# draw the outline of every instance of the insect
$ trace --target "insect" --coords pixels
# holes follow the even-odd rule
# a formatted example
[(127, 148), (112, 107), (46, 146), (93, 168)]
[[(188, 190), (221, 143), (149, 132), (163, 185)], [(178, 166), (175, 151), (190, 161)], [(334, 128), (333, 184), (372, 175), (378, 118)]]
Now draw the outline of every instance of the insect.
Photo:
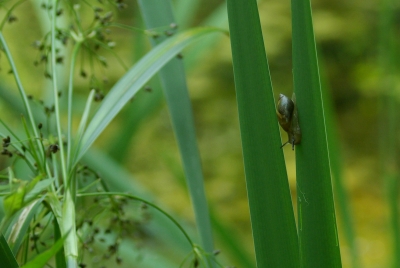
[(288, 133), (288, 141), (281, 146), (281, 148), (288, 143), (292, 145), (292, 150), (294, 150), (294, 146), (301, 143), (301, 132), (299, 124), (297, 109), (296, 104), (295, 94), (293, 94), (291, 99), (284, 95), (280, 94), (278, 103), (277, 108), (277, 115), (280, 126)]

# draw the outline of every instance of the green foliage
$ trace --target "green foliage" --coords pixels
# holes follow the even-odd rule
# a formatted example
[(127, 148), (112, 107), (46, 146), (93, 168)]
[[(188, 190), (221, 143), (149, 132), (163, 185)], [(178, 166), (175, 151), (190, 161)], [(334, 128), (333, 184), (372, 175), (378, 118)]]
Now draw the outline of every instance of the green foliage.
[(256, 255), (257, 267), (299, 267), (298, 243), (291, 199), (285, 166), (278, 128), (272, 89), (260, 25), (256, 1), (244, 1), (228, 0), (228, 13), (237, 97), (243, 153), (252, 226)]
[(67, 232), (66, 236), (59, 239), (47, 250), (38, 255), (32, 260), (21, 267), (25, 268), (29, 268), (44, 267), (52, 257), (58, 253), (63, 246), (64, 240), (68, 234)]
[[(3, 140), (0, 162), (0, 221), (0, 258), (6, 267), (71, 267), (86, 266), (157, 267), (222, 267), (222, 263), (246, 267), (293, 267), (339, 267), (350, 261), (353, 268), (362, 267), (356, 246), (365, 242), (357, 238), (352, 218), (346, 187), (355, 180), (346, 180), (341, 158), (351, 159), (345, 168), (360, 160), (352, 156), (353, 150), (375, 151), (368, 138), (380, 141), (380, 175), (385, 182), (389, 213), (388, 228), (374, 228), (378, 230), (388, 229), (391, 243), (383, 258), (400, 249), (398, 209), (398, 127), (396, 110), (398, 97), (398, 60), (395, 9), (393, 0), (372, 1), (368, 6), (368, 26), (364, 26), (345, 2), (317, 1), (313, 20), (310, 0), (293, 0), (291, 10), (288, 2), (246, 0), (211, 1), (185, 0), (139, 0), (129, 6), (121, 0), (55, 1), (46, 2), (9, 0), (0, 3), (0, 21), (1, 70), (9, 70), (9, 75), (2, 75), (0, 133)], [(292, 75), (302, 139), (295, 147), (282, 149), (271, 80), (274, 80), (275, 96), (282, 90), (287, 96), (291, 96)], [(356, 117), (354, 110), (361, 110), (370, 117), (376, 109), (373, 105), (359, 109), (367, 94), (370, 101), (380, 93), (379, 139), (372, 133), (377, 123)], [(352, 116), (340, 122), (340, 132), (348, 141), (345, 154), (340, 154), (333, 111), (339, 104), (351, 108)], [(368, 56), (376, 50), (374, 42), (365, 42), (368, 28), (378, 23), (369, 16), (379, 2), (379, 51), (378, 64)], [(240, 146), (215, 131), (237, 132), (236, 110), (239, 114), (241, 141), (245, 170), (238, 164), (241, 159)], [(228, 38), (214, 27), (227, 28), (228, 15), (232, 56), (227, 46)], [(326, 62), (327, 81), (320, 82), (319, 60)], [(168, 206), (171, 200), (182, 207), (192, 203), (192, 209), (178, 212)], [(296, 184), (288, 179), (294, 157), (296, 161)], [(400, 262), (398, 254), (392, 254), (389, 266), (398, 267)], [(161, 127), (149, 135), (158, 112)], [(339, 237), (344, 236), (346, 244), (341, 261)], [(237, 108), (234, 102), (231, 57), (233, 61)], [(162, 191), (159, 196), (142, 185), (141, 181)], [(171, 127), (164, 116), (164, 96), (171, 120)], [(250, 241), (244, 232), (253, 233), (254, 252)], [(216, 64), (209, 64), (209, 58), (225, 58)], [(193, 86), (193, 101), (189, 99), (188, 85)], [(235, 148), (227, 153), (220, 153), (223, 146)], [(14, 78), (19, 96), (10, 88)], [(337, 230), (334, 197), (340, 224)], [(33, 42), (36, 55), (26, 48)], [(292, 208), (297, 208), (297, 226)], [(188, 80), (183, 66), (192, 74)], [(334, 104), (327, 90), (331, 86)], [(244, 215), (250, 207), (250, 220)], [(201, 28), (187, 28), (194, 25), (205, 25)], [(333, 65), (332, 61), (340, 61), (343, 65)], [(193, 209), (194, 221), (188, 220)], [(290, 39), (293, 55), (290, 59)], [(352, 135), (348, 129), (358, 129)], [(171, 142), (173, 130), (176, 142)], [(246, 180), (240, 181), (244, 171)], [(216, 123), (218, 116), (224, 119)]]
[[(201, 161), (197, 146), (193, 115), (192, 109), (187, 86), (186, 77), (182, 60), (177, 58), (170, 61), (164, 68), (160, 70), (159, 75), (171, 117), (171, 119), (182, 159), (187, 183), (193, 205), (193, 209), (195, 213), (196, 223), (198, 227), (201, 244), (204, 250), (210, 254), (214, 251), (214, 244), (208, 208), (204, 186), (204, 179), (201, 165)], [(162, 0), (148, 0), (138, 1), (143, 15), (147, 29), (155, 28), (170, 24), (174, 26), (176, 23), (173, 16), (171, 2)], [(164, 41), (165, 37), (151, 40), (153, 46)], [(207, 267), (214, 267), (212, 263), (207, 263)], [(172, 27), (171, 33), (177, 30)]]
[(14, 256), (3, 235), (4, 234), (0, 234), (0, 260), (3, 266), (12, 268), (16, 267), (20, 267), (19, 266)]
[(177, 54), (186, 46), (195, 41), (204, 35), (218, 30), (214, 28), (200, 28), (186, 31), (170, 38), (155, 48), (144, 57), (122, 78), (118, 82), (110, 91), (93, 117), (86, 129), (81, 141), (78, 141), (79, 146), (74, 156), (72, 163), (76, 164), (96, 139), (103, 131), (115, 116), (123, 107), (144, 85), (156, 72)]
[(396, 2), (389, 0), (381, 1), (379, 19), (379, 55), (380, 80), (382, 81), (379, 87), (383, 93), (380, 97), (379, 104), (379, 128), (380, 134), (379, 147), (380, 161), (379, 165), (381, 176), (384, 181), (386, 190), (386, 198), (389, 209), (389, 226), (391, 233), (390, 249), (392, 257), (390, 261), (390, 267), (398, 267), (400, 264), (400, 257), (397, 253), (400, 249), (400, 233), (399, 206), (398, 201), (400, 193), (399, 190), (399, 168), (397, 159), (399, 155), (398, 149), (399, 145), (397, 135), (400, 126), (398, 122), (398, 110), (397, 91), (398, 83), (396, 78), (399, 69), (398, 60), (399, 56), (398, 49), (399, 41), (395, 39), (397, 36), (396, 15), (392, 7)]
[[(105, 38), (105, 30), (111, 26), (125, 27), (112, 21), (113, 11), (105, 12), (105, 8), (112, 8), (113, 4), (119, 9), (125, 8), (125, 3), (108, 1), (101, 8), (88, 5), (95, 15), (91, 24), (81, 20), (80, 6), (67, 2), (64, 8), (56, 1), (52, 6), (43, 3), (42, 7), (49, 16), (51, 29), (41, 41), (34, 42), (41, 54), (42, 62), (35, 62), (36, 66), (44, 61), (46, 69), (45, 77), (51, 80), (54, 105), (47, 108), (42, 101), (47, 118), (47, 124), (36, 122), (31, 101), (32, 97), (27, 94), (4, 36), (0, 32), (0, 41), (11, 66), (24, 106), (26, 117), (22, 116), (22, 125), (27, 139), (22, 139), (18, 131), (12, 131), (8, 124), (2, 121), (3, 155), (14, 157), (13, 152), (17, 152), (16, 157), (27, 165), (31, 173), (21, 179), (14, 178), (14, 165), (8, 169), (9, 185), (2, 190), (5, 192), (3, 200), (5, 215), (2, 219), (1, 225), (3, 232), (9, 230), (7, 237), (12, 241), (16, 254), (21, 256), (20, 262), (26, 267), (42, 267), (56, 256), (57, 267), (77, 267), (81, 255), (79, 248), (93, 242), (85, 242), (85, 228), (78, 217), (77, 202), (82, 202), (91, 195), (82, 192), (93, 192), (94, 188), (108, 190), (107, 185), (99, 179), (95, 171), (81, 165), (79, 161), (112, 120), (138, 91), (144, 86), (146, 82), (183, 49), (203, 36), (220, 30), (213, 28), (200, 28), (183, 31), (162, 42), (139, 61), (120, 79), (104, 98), (97, 82), (94, 73), (91, 78), (93, 88), (88, 97), (77, 131), (73, 130), (72, 117), (74, 81), (78, 53), (87, 53), (89, 60), (106, 68), (106, 59), (96, 51), (102, 47), (109, 51), (113, 45), (111, 41)], [(75, 44), (73, 48), (68, 82), (67, 107), (68, 120), (65, 128), (62, 122), (59, 83), (60, 73), (56, 65), (64, 62), (57, 42), (66, 45), (71, 38)], [(97, 214), (114, 213), (120, 229), (127, 230), (129, 226), (124, 226), (125, 221), (131, 224), (124, 216), (122, 204), (115, 193), (108, 193), (109, 198), (100, 201)], [(208, 248), (206, 253), (195, 245), (180, 225), (178, 225), (188, 240), (194, 255), (189, 258), (204, 264), (210, 263), (212, 248)], [(58, 28), (56, 19), (64, 12), (68, 12), (72, 19), (74, 26), (68, 29)], [(39, 246), (38, 241), (44, 238), (50, 228), (54, 226), (55, 242), (52, 247)], [(108, 253), (115, 256), (118, 252), (119, 241), (123, 238), (120, 233)], [(91, 109), (93, 101), (102, 101), (101, 105), (92, 116)], [(33, 255), (28, 252), (29, 236), (37, 255)], [(140, 30), (143, 34), (158, 35), (158, 29), (146, 31)], [(28, 236), (21, 232), (29, 230), (32, 234)], [(79, 75), (86, 77), (85, 71), (81, 70)], [(178, 223), (170, 216), (164, 212), (171, 221)], [(207, 211), (201, 217), (208, 218)], [(211, 236), (210, 226), (206, 226)], [(117, 263), (122, 261), (116, 256)], [(63, 247), (64, 254), (59, 253)], [(49, 119), (54, 115), (54, 120)], [(32, 173), (37, 175), (32, 178)], [(92, 195), (98, 196), (99, 192)]]
[(323, 266), (336, 267), (341, 267), (341, 263), (332, 190), (330, 166), (327, 141), (325, 119), (320, 82), (318, 62), (314, 37), (310, 4), (308, 0), (302, 1), (292, 1), (293, 71), (294, 89), (296, 96), (300, 123), (303, 138), (296, 151), (296, 160), (297, 190), (299, 194), (298, 213), (299, 224), (298, 225), (301, 265), (305, 267), (319, 267)]

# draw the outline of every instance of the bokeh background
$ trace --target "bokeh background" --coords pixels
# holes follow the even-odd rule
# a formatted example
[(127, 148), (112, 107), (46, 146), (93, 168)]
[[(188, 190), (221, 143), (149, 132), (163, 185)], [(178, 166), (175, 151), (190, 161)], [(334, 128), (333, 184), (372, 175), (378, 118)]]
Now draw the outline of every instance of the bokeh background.
[[(328, 92), (332, 104), (343, 169), (342, 173), (356, 234), (356, 242), (363, 267), (388, 267), (393, 255), (392, 240), (385, 183), (383, 179), (380, 141), (394, 138), (392, 145), (398, 143), (398, 129), (382, 129), (382, 123), (389, 117), (386, 107), (386, 99), (399, 103), (399, 81), (396, 63), (392, 65), (392, 72), (388, 74), (385, 68), (385, 55), (390, 55), (388, 62), (396, 62), (399, 46), (392, 48), (393, 42), (398, 45), (400, 4), (377, 0), (363, 1), (359, 0), (345, 1), (312, 0), (314, 26), (319, 60), (322, 85)], [(199, 147), (202, 159), (207, 194), (210, 206), (223, 224), (244, 247), (247, 253), (252, 257), (253, 249), (242, 157), (229, 38), (221, 34), (205, 50), (195, 46), (183, 52), (194, 113)], [(142, 184), (152, 192), (159, 205), (190, 225), (194, 225), (193, 213), (185, 186), (181, 162), (165, 102), (156, 79), (148, 83), (152, 90), (142, 90), (102, 136), (95, 146), (119, 162)], [(16, 61), (23, 82), (29, 94), (51, 106), (50, 81), (45, 79), (43, 66), (35, 67), (33, 63), (38, 58), (38, 51), (31, 45), (36, 40), (40, 40), (48, 25), (47, 20), (31, 10), (41, 9), (29, 0), (14, 11), (18, 21), (6, 25), (4, 32)], [(272, 0), (260, 0), (258, 4), (275, 96), (282, 92), (290, 96), (293, 90), (292, 75), (290, 1)], [(131, 66), (149, 48), (148, 37), (143, 31), (144, 27), (135, 1), (126, 1), (128, 7), (117, 14), (115, 21), (136, 27), (138, 31), (130, 31), (113, 28), (109, 35), (116, 43), (115, 51), (127, 66)], [(176, 0), (174, 4), (179, 30), (195, 26), (212, 24), (227, 29), (227, 19), (223, 0), (204, 0), (200, 1)], [(0, 60), (1, 65), (0, 82), (3, 86), (0, 101), (0, 117), (16, 128), (20, 127), (19, 115), (13, 112), (13, 104), (7, 96), (17, 93), (12, 75), (8, 74), (8, 63), (2, 54)], [(125, 70), (111, 54), (105, 52), (108, 62), (108, 68), (96, 70), (99, 80), (107, 76), (108, 84), (99, 86), (104, 93), (122, 76)], [(76, 115), (78, 119), (89, 91), (93, 86), (89, 79), (77, 76), (76, 99)], [(295, 165), (294, 153), (287, 145), (284, 149), (294, 205), (296, 200)], [(338, 215), (338, 225), (343, 267), (351, 267), (350, 254), (341, 226), (340, 212)], [(392, 29), (383, 23), (393, 15), (394, 38), (385, 39), (386, 34), (392, 33)], [(2, 157), (0, 163), (2, 169), (7, 166), (6, 158)], [(89, 71), (89, 62), (82, 62), (82, 69)], [(217, 240), (217, 248), (221, 248), (224, 255), (223, 245)], [(235, 259), (227, 254), (227, 264)], [(131, 129), (128, 136), (123, 129)], [(90, 9), (81, 11), (90, 15)], [(286, 141), (286, 133), (281, 138)], [(390, 10), (383, 10), (388, 5)]]

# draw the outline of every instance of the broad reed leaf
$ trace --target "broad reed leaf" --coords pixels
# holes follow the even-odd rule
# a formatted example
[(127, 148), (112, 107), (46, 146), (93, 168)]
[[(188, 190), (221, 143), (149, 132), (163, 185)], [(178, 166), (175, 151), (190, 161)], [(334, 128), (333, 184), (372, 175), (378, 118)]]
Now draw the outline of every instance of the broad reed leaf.
[(3, 268), (4, 267), (14, 268), (19, 267), (19, 266), (11, 250), (11, 249), (7, 243), (7, 242), (2, 233), (0, 233), (0, 260)]
[(384, 181), (385, 185), (386, 198), (389, 209), (389, 218), (388, 226), (390, 229), (391, 238), (390, 245), (391, 258), (389, 267), (400, 267), (400, 231), (399, 204), (400, 168), (398, 160), (399, 158), (399, 144), (398, 135), (400, 127), (398, 116), (399, 112), (398, 90), (399, 57), (398, 25), (397, 20), (398, 16), (392, 7), (398, 3), (393, 0), (384, 0), (380, 2), (379, 27), (379, 60), (378, 64), (380, 72), (380, 89), (379, 112), (378, 116), (379, 120), (379, 162), (381, 177)]
[(333, 189), (338, 217), (342, 224), (343, 232), (349, 248), (350, 248), (352, 268), (357, 268), (361, 267), (359, 257), (359, 253), (357, 248), (356, 237), (354, 226), (353, 216), (354, 214), (350, 205), (348, 194), (345, 187), (345, 179), (343, 171), (342, 159), (340, 144), (338, 137), (336, 120), (333, 107), (332, 98), (330, 93), (328, 84), (325, 79), (323, 70), (321, 74), (322, 95), (324, 107), (327, 136), (329, 156), (331, 168), (331, 172), (333, 185)]
[(292, 0), (292, 29), (294, 90), (296, 95), (300, 126), (302, 133), (302, 140), (300, 145), (296, 146), (296, 166), (298, 201), (298, 231), (299, 235), (301, 267), (311, 268), (316, 267), (341, 267), (341, 263), (332, 190), (330, 165), (327, 140), (325, 120), (316, 50), (312, 22), (310, 0)]
[[(159, 76), (168, 106), (169, 111), (176, 139), (178, 143), (180, 153), (183, 164), (186, 180), (191, 198), (200, 239), (200, 243), (204, 250), (211, 255), (214, 249), (212, 231), (207, 201), (205, 193), (204, 181), (200, 157), (197, 145), (193, 114), (187, 86), (186, 77), (182, 60), (174, 58), (159, 71)], [(175, 24), (175, 22), (170, 1), (160, 0), (138, 0), (139, 4), (147, 28), (151, 29)], [(161, 37), (150, 41), (155, 46), (164, 39)], [(176, 31), (172, 26), (170, 32)]]
[(288, 181), (282, 149), (280, 148), (281, 142), (275, 110), (275, 106), (268, 64), (266, 57), (257, 6), (257, 2), (253, 0), (228, 0), (228, 14), (233, 60), (234, 75), (239, 115), (243, 154), (248, 195), (256, 257), (257, 267), (299, 267), (299, 259), (297, 235)]

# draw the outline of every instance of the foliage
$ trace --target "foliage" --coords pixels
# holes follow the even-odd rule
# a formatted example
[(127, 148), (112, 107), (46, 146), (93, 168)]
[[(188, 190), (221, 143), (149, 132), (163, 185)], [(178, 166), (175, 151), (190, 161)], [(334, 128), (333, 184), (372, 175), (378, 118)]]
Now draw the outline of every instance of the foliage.
[[(396, 112), (398, 99), (396, 13), (399, 5), (391, 0), (366, 2), (295, 1), (187, 0), (137, 0), (42, 1), (8, 0), (0, 3), (1, 82), (0, 87), (0, 134), (3, 140), (0, 161), (0, 201), (1, 261), (9, 266), (97, 267), (103, 265), (129, 267), (134, 263), (144, 267), (219, 267), (224, 262), (238, 267), (319, 267), (324, 266), (343, 267), (400, 266), (399, 250), (397, 136), (398, 130)], [(290, 97), (294, 88), (301, 141), (283, 150), (277, 122), (275, 104), (280, 91)], [(385, 184), (389, 210), (383, 206), (381, 184)], [(227, 29), (229, 16), (229, 38), (209, 25)], [(342, 138), (345, 149), (342, 154), (338, 137)], [(359, 206), (352, 212), (349, 201)]]
[[(101, 54), (105, 51), (113, 52), (115, 44), (107, 35), (111, 27), (135, 30), (154, 38), (164, 33), (164, 26), (149, 30), (140, 30), (114, 22), (115, 12), (127, 7), (123, 1), (107, 1), (103, 3), (86, 2), (81, 4), (76, 4), (70, 1), (55, 1), (51, 3), (42, 3), (41, 8), (49, 19), (50, 30), (42, 39), (34, 42), (39, 55), (33, 64), (38, 67), (43, 66), (44, 76), (52, 82), (53, 105), (47, 106), (39, 99), (38, 104), (43, 108), (46, 121), (37, 123), (36, 111), (37, 107), (32, 104), (36, 99), (25, 90), (8, 44), (1, 32), (0, 39), (3, 50), (8, 60), (24, 106), (20, 121), (25, 133), (12, 129), (5, 121), (1, 121), (2, 155), (9, 157), (12, 161), (4, 181), (9, 183), (2, 187), (4, 211), (0, 227), (8, 241), (8, 245), (23, 266), (43, 266), (52, 256), (56, 256), (56, 262), (58, 267), (74, 267), (86, 265), (85, 252), (92, 253), (98, 242), (107, 241), (109, 244), (107, 252), (102, 255), (104, 259), (114, 258), (117, 263), (123, 262), (118, 249), (123, 239), (138, 237), (142, 232), (149, 219), (146, 207), (150, 205), (169, 218), (186, 237), (192, 252), (190, 259), (200, 264), (211, 265), (209, 258), (213, 253), (205, 252), (193, 243), (180, 224), (160, 208), (145, 200), (138, 198), (143, 204), (136, 213), (132, 213), (132, 205), (123, 197), (127, 194), (116, 192), (107, 192), (109, 188), (96, 171), (80, 163), (82, 157), (113, 119), (145, 84), (154, 75), (186, 46), (207, 34), (217, 30), (213, 28), (203, 28), (188, 30), (169, 37), (149, 52), (129, 70), (106, 94), (105, 89), (105, 80), (101, 81), (98, 76), (108, 65), (106, 58)], [(79, 75), (83, 78), (89, 77), (90, 92), (77, 129), (73, 125), (75, 74), (80, 63)], [(66, 92), (60, 89), (62, 84), (58, 81), (63, 73), (56, 66), (69, 64), (69, 78)], [(17, 18), (11, 14), (20, 2), (10, 7), (2, 24), (14, 22)], [(61, 112), (61, 103), (67, 103), (67, 122), (64, 124)], [(53, 229), (55, 234), (53, 247), (49, 247), (49, 233)], [(62, 27), (59, 18), (65, 16), (69, 21), (69, 27)], [(101, 103), (95, 112), (90, 111), (94, 101)], [(100, 228), (105, 228), (104, 233), (107, 238), (98, 238)], [(89, 62), (89, 73), (83, 68), (85, 60)], [(86, 20), (87, 13), (92, 13), (93, 20)], [(64, 54), (70, 53), (70, 61), (66, 62)], [(20, 169), (28, 169), (27, 174), (20, 175)], [(57, 253), (63, 248), (64, 254)], [(99, 198), (105, 194), (107, 198)], [(93, 203), (87, 207), (82, 205)], [(29, 231), (27, 237), (24, 231)]]

